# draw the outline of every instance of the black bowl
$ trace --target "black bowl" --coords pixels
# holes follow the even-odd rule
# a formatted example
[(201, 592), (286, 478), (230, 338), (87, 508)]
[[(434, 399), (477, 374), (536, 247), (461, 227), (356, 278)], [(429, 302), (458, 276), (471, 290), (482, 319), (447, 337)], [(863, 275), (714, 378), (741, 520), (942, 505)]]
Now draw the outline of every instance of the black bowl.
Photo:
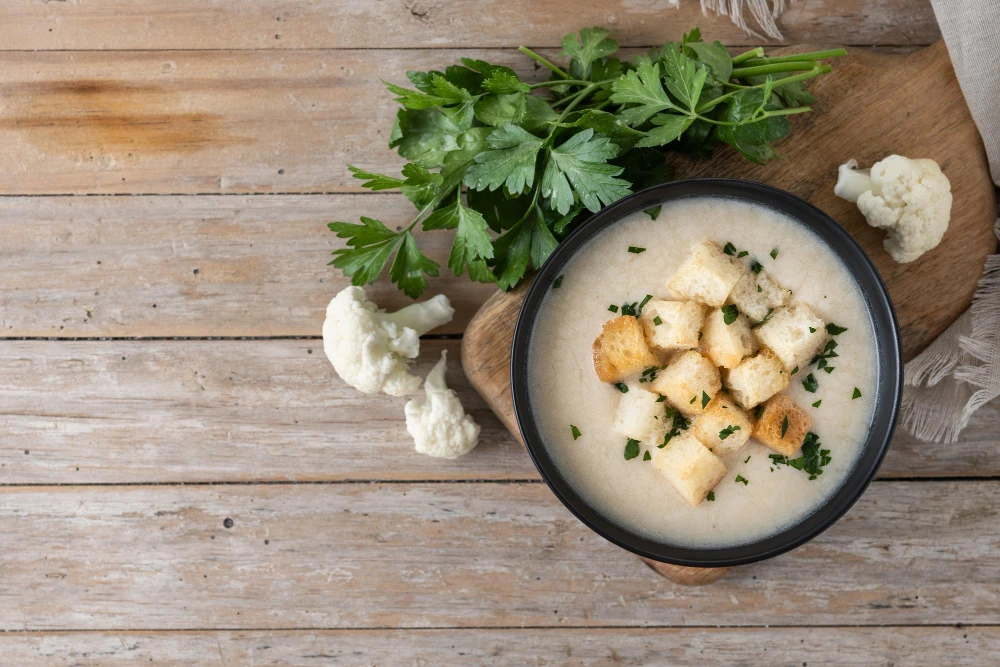
[[(715, 567), (739, 565), (770, 558), (804, 544), (837, 521), (853, 505), (874, 478), (887, 450), (895, 425), (902, 392), (902, 356), (898, 324), (887, 290), (870, 259), (856, 242), (838, 223), (809, 203), (789, 193), (754, 182), (725, 179), (698, 179), (668, 183), (641, 191), (610, 205), (589, 219), (560, 244), (536, 276), (520, 310), (512, 346), (511, 385), (517, 422), (528, 450), (540, 474), (563, 504), (590, 528), (613, 543), (647, 558), (682, 566)], [(605, 518), (578, 495), (549, 457), (530, 408), (531, 397), (527, 377), (529, 339), (541, 301), (574, 253), (596, 234), (626, 216), (663, 202), (702, 196), (719, 196), (764, 205), (791, 217), (812, 230), (843, 260), (862, 289), (874, 327), (878, 364), (878, 394), (870, 433), (856, 464), (841, 487), (822, 506), (787, 529), (758, 541), (722, 548), (690, 548), (654, 541), (632, 532)]]

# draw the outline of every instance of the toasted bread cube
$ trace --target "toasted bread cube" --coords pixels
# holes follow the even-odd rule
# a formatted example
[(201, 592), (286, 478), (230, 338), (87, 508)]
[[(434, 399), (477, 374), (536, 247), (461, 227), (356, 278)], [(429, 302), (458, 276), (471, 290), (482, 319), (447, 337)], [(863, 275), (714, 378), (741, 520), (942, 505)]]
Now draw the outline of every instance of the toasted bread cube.
[(635, 317), (621, 316), (608, 321), (603, 326), (601, 334), (595, 339), (593, 346), (594, 367), (600, 380), (604, 382), (618, 382), (633, 374), (660, 363), (658, 358), (648, 349), (642, 326)]
[(753, 430), (753, 437), (768, 447), (790, 458), (799, 451), (811, 426), (811, 419), (807, 412), (782, 393), (774, 396), (764, 404), (763, 411)]
[(722, 251), (717, 244), (707, 241), (694, 246), (692, 253), (681, 265), (668, 281), (667, 286), (677, 297), (697, 301), (713, 307), (722, 307), (730, 293), (747, 269), (745, 265)]
[(764, 269), (755, 274), (751, 269), (745, 273), (729, 295), (729, 301), (737, 306), (740, 311), (756, 322), (764, 319), (770, 311), (778, 308), (786, 304), (790, 298), (792, 292), (779, 285)]
[[(675, 358), (658, 376), (651, 384), (651, 390), (664, 396), (676, 408), (686, 415), (702, 414), (705, 408), (703, 404), (711, 400), (721, 388), (721, 378), (718, 370), (711, 362), (696, 351), (687, 351)], [(704, 395), (708, 396), (708, 401), (704, 400)]]
[(765, 348), (755, 356), (746, 358), (727, 374), (727, 386), (732, 397), (743, 408), (749, 410), (786, 388), (789, 384), (790, 378), (781, 361), (771, 350)]
[(721, 309), (715, 308), (709, 311), (702, 329), (702, 338), (700, 344), (700, 352), (716, 365), (727, 369), (731, 369), (738, 365), (742, 359), (755, 353), (758, 348), (757, 342), (745, 317), (741, 315), (729, 325), (725, 324), (724, 315)]
[(663, 448), (652, 448), (652, 463), (690, 506), (698, 506), (704, 501), (707, 495), (726, 475), (727, 469), (723, 462), (688, 432), (675, 437)]
[(658, 401), (659, 396), (643, 388), (636, 383), (628, 383), (629, 392), (621, 394), (612, 427), (617, 433), (640, 441), (646, 439), (657, 426), (666, 421), (664, 403)]
[(755, 330), (759, 342), (773, 351), (781, 360), (787, 370), (792, 370), (797, 366), (804, 368), (816, 354), (820, 353), (828, 337), (825, 328), (825, 322), (815, 315), (807, 305), (800, 303), (794, 304), (775, 310), (770, 319)]
[(682, 349), (692, 349), (698, 346), (705, 308), (702, 304), (692, 301), (651, 300), (644, 306), (640, 320), (643, 325), (647, 342), (651, 347), (666, 351)]
[(691, 430), (698, 439), (716, 455), (723, 456), (738, 451), (752, 435), (753, 425), (749, 415), (730, 400), (720, 393), (709, 404), (705, 412), (693, 420)]

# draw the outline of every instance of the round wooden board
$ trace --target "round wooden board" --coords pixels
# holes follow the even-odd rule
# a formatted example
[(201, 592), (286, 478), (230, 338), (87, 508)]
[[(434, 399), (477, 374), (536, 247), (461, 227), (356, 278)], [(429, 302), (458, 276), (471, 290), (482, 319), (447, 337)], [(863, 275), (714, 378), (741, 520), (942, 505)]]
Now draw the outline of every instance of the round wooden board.
[[(987, 256), (997, 249), (992, 225), (997, 215), (996, 200), (982, 143), (963, 98), (943, 41), (922, 50), (904, 55), (856, 51), (835, 63), (835, 72), (820, 79), (811, 87), (818, 100), (811, 113), (793, 117), (791, 136), (777, 147), (786, 159), (758, 167), (723, 147), (712, 161), (673, 158), (677, 178), (728, 177), (758, 181), (780, 188), (806, 199), (839, 221), (866, 250), (888, 286), (900, 323), (905, 358), (913, 358), (969, 307)], [(882, 247), (883, 232), (869, 227), (855, 206), (833, 195), (837, 166), (854, 157), (865, 167), (892, 153), (937, 160), (951, 181), (954, 200), (952, 220), (941, 244), (914, 263), (896, 264)], [(485, 303), (467, 327), (462, 344), (463, 367), (471, 383), (515, 436), (520, 437), (514, 417), (509, 382), (509, 359), (514, 326), (526, 285), (510, 293), (498, 292)], [(698, 568), (685, 568), (694, 572), (670, 578), (681, 583), (704, 583), (715, 579), (699, 574)], [(788, 52), (813, 50), (807, 45)]]

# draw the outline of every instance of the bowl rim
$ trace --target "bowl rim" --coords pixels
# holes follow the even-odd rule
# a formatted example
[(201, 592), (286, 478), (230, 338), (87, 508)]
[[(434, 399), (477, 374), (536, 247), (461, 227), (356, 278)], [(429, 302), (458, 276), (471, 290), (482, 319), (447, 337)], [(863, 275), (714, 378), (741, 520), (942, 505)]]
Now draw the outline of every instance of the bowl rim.
[[(884, 458), (895, 428), (902, 396), (903, 366), (899, 325), (889, 294), (871, 259), (847, 231), (819, 208), (788, 192), (756, 182), (736, 179), (701, 178), (670, 182), (645, 189), (621, 199), (593, 215), (563, 240), (535, 276), (518, 313), (511, 350), (510, 378), (515, 419), (527, 449), (538, 472), (555, 495), (580, 521), (613, 544), (651, 560), (689, 567), (729, 567), (768, 559), (803, 545), (830, 527), (856, 503), (874, 478)], [(878, 389), (870, 431), (861, 453), (841, 486), (820, 507), (778, 533), (742, 544), (722, 547), (687, 547), (651, 540), (617, 525), (588, 504), (564, 478), (547, 453), (530, 407), (527, 367), (530, 335), (539, 306), (561, 269), (590, 238), (629, 215), (661, 203), (705, 196), (721, 196), (761, 204), (787, 215), (810, 229), (840, 257), (861, 288), (874, 329), (879, 366)]]

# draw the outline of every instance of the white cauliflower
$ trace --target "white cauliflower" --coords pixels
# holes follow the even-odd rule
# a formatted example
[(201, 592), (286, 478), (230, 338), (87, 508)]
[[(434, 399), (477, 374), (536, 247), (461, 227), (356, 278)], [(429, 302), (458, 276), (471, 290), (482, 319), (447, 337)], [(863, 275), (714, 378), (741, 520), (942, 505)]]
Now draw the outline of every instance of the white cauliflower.
[(447, 387), (445, 382), (446, 360), (446, 351), (443, 350), (441, 359), (429, 373), (424, 384), (427, 401), (421, 402), (417, 399), (409, 400), (405, 407), (406, 427), (415, 442), (417, 452), (432, 456), (452, 459), (467, 453), (477, 445), (480, 428), (465, 412), (455, 392)]
[(912, 159), (897, 155), (891, 155), (866, 170), (857, 170), (858, 162), (852, 159), (839, 167), (838, 180), (834, 191), (837, 196), (856, 203), (871, 226), (889, 231), (883, 245), (896, 262), (903, 263), (914, 261), (924, 253), (938, 245), (950, 222), (952, 199), (950, 183), (935, 161), (928, 159)]
[(405, 396), (419, 389), (420, 378), (407, 373), (409, 360), (415, 358), (419, 351), (419, 336), (452, 320), (454, 311), (445, 295), (438, 295), (427, 301), (410, 305), (394, 313), (382, 313), (359, 286), (350, 286), (338, 293), (328, 305), (323, 330), (324, 350), (339, 376), (350, 385), (365, 393), (371, 394), (381, 392), (394, 396)]

